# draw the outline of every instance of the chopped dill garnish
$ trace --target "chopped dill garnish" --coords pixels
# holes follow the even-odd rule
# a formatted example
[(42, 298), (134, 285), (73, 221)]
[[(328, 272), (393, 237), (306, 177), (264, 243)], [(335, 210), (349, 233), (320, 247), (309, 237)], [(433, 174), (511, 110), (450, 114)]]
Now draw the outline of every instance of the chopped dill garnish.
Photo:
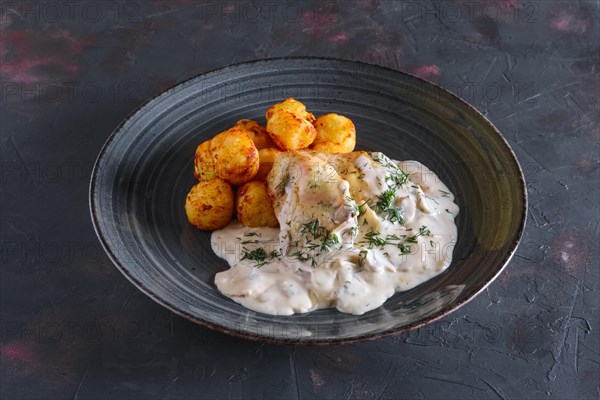
[(378, 199), (374, 206), (375, 211), (379, 212), (383, 212), (391, 206), (395, 196), (395, 190), (393, 189), (388, 189), (378, 196)]
[(279, 258), (281, 257), (280, 253), (276, 250), (274, 250), (268, 254), (271, 259), (275, 258)]
[(267, 258), (267, 254), (264, 248), (260, 247), (251, 251), (246, 248), (243, 248), (243, 255), (241, 259), (242, 260), (248, 259), (256, 262), (256, 267), (259, 267), (267, 263), (266, 258)]
[(301, 262), (306, 262), (310, 260), (311, 261), (311, 265), (312, 267), (316, 267), (316, 261), (314, 257), (312, 257), (308, 254), (300, 251), (296, 251), (296, 252), (291, 254), (292, 257), (294, 257)]
[(409, 182), (409, 174), (406, 173), (398, 168), (396, 171), (392, 172), (390, 176), (386, 177), (386, 180), (390, 186), (397, 188)]
[(361, 217), (366, 211), (365, 206), (369, 205), (369, 200), (366, 200), (363, 204), (359, 205), (357, 205), (358, 211), (358, 217)]
[(358, 242), (368, 244), (369, 248), (378, 247), (382, 250), (387, 245), (396, 245), (400, 251), (400, 255), (411, 254), (413, 249), (404, 243), (417, 243), (417, 237), (422, 236), (432, 236), (429, 230), (426, 226), (422, 226), (416, 235), (409, 237), (405, 235), (388, 235), (384, 238), (380, 236), (380, 233), (376, 231), (372, 231), (364, 235), (365, 240)]
[(328, 234), (322, 237), (320, 247), (321, 251), (325, 251), (326, 252), (330, 251), (330, 247), (336, 244), (340, 244), (339, 237), (335, 234), (330, 234), (328, 231)]
[(306, 246), (313, 250), (313, 251), (318, 248), (322, 251), (329, 251), (331, 246), (335, 245), (340, 243), (339, 237), (335, 234), (331, 234), (331, 232), (324, 227), (320, 226), (320, 223), (318, 219), (314, 219), (314, 220), (302, 225), (301, 232), (304, 233), (309, 233), (315, 239), (321, 238), (320, 244), (316, 245), (316, 244), (312, 242), (308, 242)]
[(366, 241), (360, 241), (363, 243), (368, 243), (371, 248), (374, 246), (381, 247), (385, 246), (387, 243), (387, 241), (379, 236), (380, 232), (375, 231), (371, 231), (364, 235)]
[(400, 250), (400, 255), (403, 255), (410, 254), (412, 251), (410, 247), (405, 245), (402, 243), (398, 243), (398, 245), (397, 245)]
[(296, 252), (291, 254), (291, 256), (302, 262), (306, 262), (307, 261), (311, 258), (308, 254), (298, 251)]
[(267, 254), (264, 248), (260, 247), (253, 250), (250, 250), (244, 247), (243, 250), (243, 255), (241, 260), (246, 260), (244, 259), (250, 260), (256, 262), (255, 267), (260, 267), (266, 264), (271, 260), (275, 258), (280, 258), (281, 256), (278, 251), (275, 250)]
[[(402, 240), (398, 235), (394, 234), (392, 235), (388, 235), (386, 236), (386, 240), (389, 241)], [(405, 237), (405, 235), (401, 235), (404, 237)]]
[(383, 154), (378, 153), (373, 156), (373, 160), (385, 167), (389, 173), (384, 179), (388, 187), (388, 189), (378, 196), (376, 202), (373, 206), (374, 210), (379, 213), (385, 213), (387, 219), (393, 223), (404, 224), (404, 220), (402, 214), (402, 209), (393, 207), (394, 200), (396, 196), (397, 189), (409, 182), (409, 174), (401, 170), (396, 163), (395, 163)]
[(317, 218), (307, 223), (303, 224), (302, 225), (301, 232), (304, 233), (310, 233), (315, 239), (320, 236), (327, 229), (323, 227), (320, 227), (320, 222)]
[(401, 225), (405, 224), (404, 223), (403, 212), (403, 208), (388, 208), (386, 211), (388, 220), (393, 223), (398, 223)]
[(407, 238), (406, 241), (410, 243), (417, 243), (417, 238), (420, 236), (431, 236), (431, 234), (430, 230), (424, 225), (420, 227), (418, 233), (412, 236)]
[(385, 177), (386, 182), (390, 187), (397, 188), (409, 182), (409, 175), (400, 169), (396, 163), (395, 163), (386, 156), (382, 154), (379, 154), (372, 158), (375, 161), (386, 168), (390, 171), (390, 175)]
[(399, 208), (393, 207), (393, 203), (395, 198), (396, 193), (396, 189), (388, 189), (378, 196), (377, 201), (373, 207), (376, 212), (386, 214), (386, 219), (393, 223), (404, 224), (403, 209)]
[[(313, 267), (317, 265), (316, 257), (320, 256), (322, 252), (330, 252), (332, 247), (340, 243), (340, 238), (337, 233), (332, 233), (326, 228), (320, 225), (319, 219), (315, 219), (302, 225), (301, 232), (307, 234), (307, 240), (303, 247), (308, 251), (297, 251), (291, 255), (301, 262), (306, 262), (310, 260)], [(358, 228), (354, 227), (353, 228), (349, 228), (352, 235), (355, 236)], [(298, 243), (295, 243), (296, 247), (298, 247)]]

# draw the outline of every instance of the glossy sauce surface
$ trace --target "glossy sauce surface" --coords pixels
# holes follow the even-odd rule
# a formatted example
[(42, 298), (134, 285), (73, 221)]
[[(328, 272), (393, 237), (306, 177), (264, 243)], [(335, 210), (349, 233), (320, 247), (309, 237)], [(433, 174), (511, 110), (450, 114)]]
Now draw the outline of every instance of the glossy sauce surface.
[(334, 307), (342, 312), (360, 315), (380, 306), (396, 292), (410, 289), (441, 273), (451, 262), (457, 231), (454, 219), (459, 211), (452, 194), (433, 172), (416, 161), (394, 162), (381, 153), (354, 152), (345, 154), (332, 154), (299, 151), (284, 153), (277, 158), (268, 179), (269, 189), (281, 228), (245, 228), (235, 220), (223, 229), (213, 232), (211, 240), (214, 252), (228, 262), (231, 268), (216, 274), (215, 283), (220, 292), (249, 309), (269, 314), (284, 315), (308, 312), (319, 308)]

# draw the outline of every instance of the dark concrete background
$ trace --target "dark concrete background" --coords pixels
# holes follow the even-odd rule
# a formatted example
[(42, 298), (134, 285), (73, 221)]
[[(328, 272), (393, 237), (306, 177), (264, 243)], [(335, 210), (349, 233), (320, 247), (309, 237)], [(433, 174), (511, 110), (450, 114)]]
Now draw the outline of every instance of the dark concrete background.
[[(1, 370), (0, 395), (5, 399), (170, 398), (375, 398), (538, 399), (596, 398), (600, 397), (599, 244), (600, 44), (598, 2), (525, 1), (521, 0), (412, 2), (368, 1), (216, 2), (154, 1), (2, 1), (0, 28), (1, 126)], [(226, 336), (188, 322), (155, 304), (121, 276), (101, 250), (88, 217), (88, 181), (93, 162), (104, 141), (118, 122), (145, 100), (176, 83), (204, 71), (234, 63), (268, 57), (309, 55), (338, 57), (366, 61), (413, 73), (451, 90), (477, 107), (503, 132), (519, 158), (528, 182), (530, 205), (526, 231), (517, 255), (497, 281), (468, 305), (433, 325), (385, 340), (338, 347), (309, 348), (263, 345)]]

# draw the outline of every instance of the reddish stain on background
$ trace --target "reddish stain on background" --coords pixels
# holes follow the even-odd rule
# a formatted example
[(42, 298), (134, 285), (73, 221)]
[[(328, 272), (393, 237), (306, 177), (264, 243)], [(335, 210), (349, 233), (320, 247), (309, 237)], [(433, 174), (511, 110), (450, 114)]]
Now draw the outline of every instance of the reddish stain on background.
[(346, 42), (348, 39), (348, 38), (345, 32), (339, 32), (341, 33), (336, 33), (329, 36), (327, 39), (329, 42), (334, 43)]
[(563, 33), (577, 35), (582, 35), (587, 31), (590, 24), (591, 23), (589, 13), (582, 9), (576, 9), (569, 7), (570, 8), (558, 10), (552, 13), (549, 20), (552, 28), (557, 31)]
[(583, 153), (579, 159), (577, 163), (577, 169), (582, 172), (587, 173), (598, 167), (599, 163), (598, 159), (593, 156), (589, 153)]
[(223, 13), (224, 15), (228, 15), (233, 14), (236, 10), (236, 9), (235, 5), (231, 4), (227, 4), (223, 9)]
[[(142, 335), (141, 325), (130, 318), (136, 311), (124, 303), (119, 315), (101, 313), (93, 315), (93, 303), (80, 304), (71, 300), (70, 295), (45, 308), (23, 325), (16, 323), (13, 331), (5, 344), (0, 344), (0, 362), (6, 375), (18, 377), (31, 376), (37, 377), (37, 383), (51, 389), (66, 387), (75, 387), (80, 380), (86, 368), (87, 362), (99, 346), (124, 346), (135, 343), (139, 339), (137, 335)], [(8, 324), (7, 330), (13, 328)]]
[(412, 72), (415, 75), (423, 79), (434, 81), (440, 77), (441, 73), (441, 69), (436, 65), (424, 65), (414, 69)]
[(29, 349), (25, 345), (17, 343), (8, 343), (0, 346), (0, 352), (3, 358), (7, 358), (27, 364), (32, 364), (34, 360), (33, 361), (33, 356)]
[(570, 231), (561, 233), (557, 239), (553, 243), (550, 247), (550, 253), (555, 262), (563, 268), (570, 275), (578, 279), (582, 278), (585, 272), (586, 267), (591, 264), (591, 251), (589, 245), (594, 242), (592, 237), (579, 233)]
[(302, 31), (315, 35), (315, 36), (319, 36), (327, 29), (338, 22), (339, 18), (338, 14), (333, 12), (329, 10), (317, 10), (315, 11), (309, 11), (303, 14), (301, 19), (303, 28)]
[(322, 377), (319, 372), (319, 371), (312, 369), (310, 369), (310, 376), (312, 384), (315, 389), (323, 385), (324, 381)]
[(70, 51), (77, 54), (83, 51), (85, 47), (83, 43), (77, 40), (70, 32), (65, 29), (58, 27), (49, 35), (53, 38), (59, 40), (63, 40), (68, 47)]
[(17, 83), (33, 83), (45, 81), (55, 81), (71, 79), (78, 75), (84, 68), (79, 56), (87, 45), (87, 40), (74, 37), (69, 31), (61, 27), (53, 27), (46, 30), (32, 30), (5, 32), (0, 37), (0, 73), (4, 74), (6, 80)]
[(359, 378), (359, 379), (353, 381), (351, 386), (353, 395), (358, 399), (362, 400), (363, 399), (374, 399), (378, 398), (383, 397), (380, 391), (385, 389), (385, 387), (378, 387), (370, 385), (367, 381)]

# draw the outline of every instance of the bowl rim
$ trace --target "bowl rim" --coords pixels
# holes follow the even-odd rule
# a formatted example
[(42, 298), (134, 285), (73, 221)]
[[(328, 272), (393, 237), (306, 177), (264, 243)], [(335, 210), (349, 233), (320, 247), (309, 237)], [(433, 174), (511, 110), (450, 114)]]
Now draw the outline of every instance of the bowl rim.
[[(236, 337), (271, 344), (317, 346), (339, 344), (348, 344), (379, 339), (411, 331), (434, 322), (456, 311), (483, 292), (504, 270), (514, 255), (523, 235), (526, 224), (528, 208), (528, 196), (524, 175), (519, 162), (511, 146), (494, 124), (473, 106), (453, 93), (436, 84), (409, 73), (380, 65), (354, 60), (331, 57), (286, 56), (251, 60), (209, 70), (186, 79), (171, 86), (143, 102), (120, 121), (105, 141), (94, 163), (89, 185), (89, 207), (93, 228), (104, 250), (118, 270), (138, 289), (157, 303), (178, 315), (207, 328)], [(379, 332), (370, 333), (348, 338), (319, 339), (311, 338), (279, 338), (238, 330), (229, 329), (184, 311), (157, 295), (134, 276), (121, 262), (110, 246), (107, 238), (101, 229), (99, 211), (96, 201), (96, 186), (99, 174), (99, 166), (111, 144), (126, 123), (132, 119), (150, 103), (177, 90), (188, 83), (201, 78), (222, 73), (228, 70), (251, 65), (269, 63), (279, 61), (325, 61), (358, 65), (403, 75), (419, 80), (426, 86), (431, 85), (432, 89), (441, 90), (479, 117), (482, 121), (504, 145), (508, 153), (512, 165), (518, 173), (520, 191), (523, 197), (522, 210), (515, 240), (511, 243), (505, 256), (501, 262), (501, 266), (492, 277), (483, 282), (480, 288), (465, 299), (457, 303), (450, 309), (437, 312), (415, 323), (410, 323), (402, 327), (389, 328)]]

